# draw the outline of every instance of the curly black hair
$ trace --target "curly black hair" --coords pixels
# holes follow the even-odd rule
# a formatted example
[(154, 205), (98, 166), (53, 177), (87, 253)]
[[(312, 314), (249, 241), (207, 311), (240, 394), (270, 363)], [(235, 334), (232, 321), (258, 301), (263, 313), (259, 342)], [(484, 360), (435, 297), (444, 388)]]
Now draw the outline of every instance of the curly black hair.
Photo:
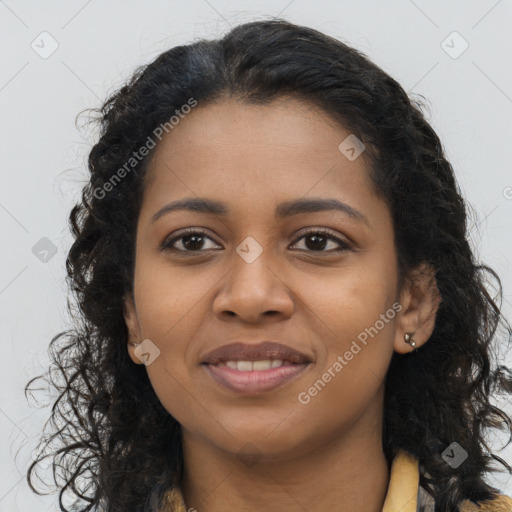
[[(424, 102), (410, 98), (397, 82), (359, 51), (316, 30), (276, 18), (238, 25), (220, 39), (199, 41), (166, 50), (151, 63), (137, 68), (129, 80), (92, 113), (100, 128), (99, 139), (88, 155), (90, 179), (83, 188), (80, 202), (73, 207), (68, 220), (74, 239), (66, 260), (67, 280), (77, 304), (67, 303), (74, 320), (72, 329), (59, 333), (50, 341), (51, 366), (48, 372), (29, 381), (24, 393), (35, 379), (47, 378), (59, 393), (39, 444), (54, 447), (45, 455), (53, 457), (54, 479), (60, 488), (59, 503), (64, 511), (63, 494), (72, 493), (80, 507), (73, 510), (118, 512), (158, 510), (165, 492), (179, 484), (183, 468), (180, 424), (163, 408), (152, 387), (144, 365), (133, 365), (127, 350), (128, 331), (123, 314), (123, 298), (132, 295), (136, 228), (150, 155), (135, 159), (134, 155), (176, 111), (192, 99), (202, 106), (226, 97), (264, 105), (287, 95), (316, 105), (364, 142), (376, 191), (387, 203), (393, 218), (401, 284), (411, 270), (425, 263), (433, 267), (441, 300), (432, 337), (420, 349), (408, 354), (394, 353), (386, 378), (383, 447), (389, 463), (400, 448), (418, 456), (421, 470), (420, 484), (435, 498), (437, 512), (454, 511), (463, 500), (489, 500), (499, 492), (484, 480), (494, 458), (511, 471), (511, 467), (486, 445), (486, 429), (495, 428), (511, 433), (511, 419), (489, 399), (512, 393), (512, 373), (496, 355), (512, 341), (512, 329), (501, 312), (502, 284), (494, 270), (476, 261), (470, 242), (469, 212), (439, 139), (423, 114)], [(469, 453), (466, 462), (454, 470), (441, 454), (455, 440)], [(28, 468), (27, 479), (33, 492), (32, 473), (44, 454)], [(489, 291), (490, 279), (496, 284), (494, 293)], [(59, 468), (61, 483), (54, 472)]]

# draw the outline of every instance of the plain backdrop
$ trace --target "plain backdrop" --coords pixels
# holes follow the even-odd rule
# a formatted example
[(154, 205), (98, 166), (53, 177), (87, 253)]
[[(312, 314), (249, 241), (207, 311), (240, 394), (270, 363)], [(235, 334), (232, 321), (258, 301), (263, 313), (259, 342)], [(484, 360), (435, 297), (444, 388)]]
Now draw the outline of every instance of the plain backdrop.
[[(0, 216), (2, 243), (0, 279), (0, 297), (2, 368), (0, 375), (0, 512), (56, 510), (57, 495), (42, 498), (29, 491), (24, 472), (50, 409), (35, 409), (22, 393), (26, 382), (48, 366), (47, 346), (53, 336), (67, 327), (66, 305), (65, 260), (71, 241), (66, 219), (86, 179), (86, 157), (95, 139), (94, 129), (76, 130), (74, 117), (86, 108), (97, 107), (130, 76), (136, 66), (147, 63), (171, 46), (220, 36), (237, 23), (277, 16), (321, 30), (363, 51), (413, 95), (422, 95), (429, 101), (429, 120), (441, 138), (462, 189), (473, 210), (471, 240), (478, 258), (499, 272), (504, 288), (504, 311), (509, 321), (512, 316), (512, 129), (512, 0), (446, 1), (402, 0), (380, 1), (279, 0), (253, 1), (239, 0), (78, 1), (48, 0), (42, 3), (19, 0), (0, 0), (0, 125), (1, 161)], [(504, 492), (512, 495), (512, 481), (507, 473), (492, 476)], [(512, 464), (511, 445), (499, 454)], [(497, 436), (493, 442), (502, 446), (507, 439)]]

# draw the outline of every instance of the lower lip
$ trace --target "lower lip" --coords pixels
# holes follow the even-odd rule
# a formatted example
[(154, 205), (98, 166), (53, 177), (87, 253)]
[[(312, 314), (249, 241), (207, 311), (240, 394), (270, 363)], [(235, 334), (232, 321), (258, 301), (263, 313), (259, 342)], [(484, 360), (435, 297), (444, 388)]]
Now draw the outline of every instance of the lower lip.
[(241, 371), (224, 366), (220, 367), (207, 364), (204, 365), (214, 380), (232, 391), (239, 393), (260, 393), (272, 390), (295, 378), (303, 372), (309, 365), (307, 362), (302, 364), (296, 364), (263, 370)]

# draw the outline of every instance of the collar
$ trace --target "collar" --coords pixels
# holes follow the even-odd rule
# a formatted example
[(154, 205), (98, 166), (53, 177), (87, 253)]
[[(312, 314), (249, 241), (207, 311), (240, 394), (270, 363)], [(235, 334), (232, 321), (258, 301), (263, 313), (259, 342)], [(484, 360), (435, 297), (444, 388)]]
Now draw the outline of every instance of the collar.
[(417, 501), (419, 485), (419, 470), (418, 459), (411, 454), (403, 450), (399, 450), (393, 459), (392, 463), (388, 488), (383, 507), (382, 512), (416, 512), (418, 507)]
[[(434, 500), (419, 484), (419, 461), (415, 456), (403, 450), (399, 450), (393, 459), (389, 484), (382, 512), (402, 512), (433, 511), (435, 506)], [(464, 500), (459, 507), (460, 512), (512, 512), (512, 500), (509, 496), (497, 494), (492, 500), (475, 503), (469, 500)]]

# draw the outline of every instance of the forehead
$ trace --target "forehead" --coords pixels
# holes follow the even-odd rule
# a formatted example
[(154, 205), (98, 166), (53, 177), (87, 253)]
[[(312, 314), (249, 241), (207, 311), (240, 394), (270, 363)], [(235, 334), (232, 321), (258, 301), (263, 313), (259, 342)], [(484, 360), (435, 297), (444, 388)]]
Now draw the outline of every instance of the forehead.
[(191, 149), (209, 153), (209, 160), (222, 157), (226, 151), (262, 159), (266, 158), (275, 158), (282, 154), (291, 157), (313, 159), (320, 153), (336, 154), (339, 143), (351, 133), (314, 104), (291, 97), (284, 97), (263, 105), (250, 103), (237, 99), (226, 99), (193, 108), (189, 114), (183, 115), (179, 122), (165, 135), (157, 147), (153, 159), (156, 168), (162, 159), (171, 157), (192, 159), (198, 154), (189, 154)]
[(359, 194), (361, 204), (373, 194), (364, 153), (352, 162), (340, 151), (339, 146), (351, 133), (315, 105), (293, 98), (283, 98), (264, 105), (257, 105), (234, 99), (226, 99), (202, 106), (200, 103), (164, 136), (155, 149), (148, 170), (148, 178), (145, 193), (145, 203), (151, 202), (155, 207), (170, 200), (186, 196), (217, 196), (256, 209), (275, 202), (277, 198), (300, 197), (308, 195), (332, 197), (333, 193), (341, 199)]

